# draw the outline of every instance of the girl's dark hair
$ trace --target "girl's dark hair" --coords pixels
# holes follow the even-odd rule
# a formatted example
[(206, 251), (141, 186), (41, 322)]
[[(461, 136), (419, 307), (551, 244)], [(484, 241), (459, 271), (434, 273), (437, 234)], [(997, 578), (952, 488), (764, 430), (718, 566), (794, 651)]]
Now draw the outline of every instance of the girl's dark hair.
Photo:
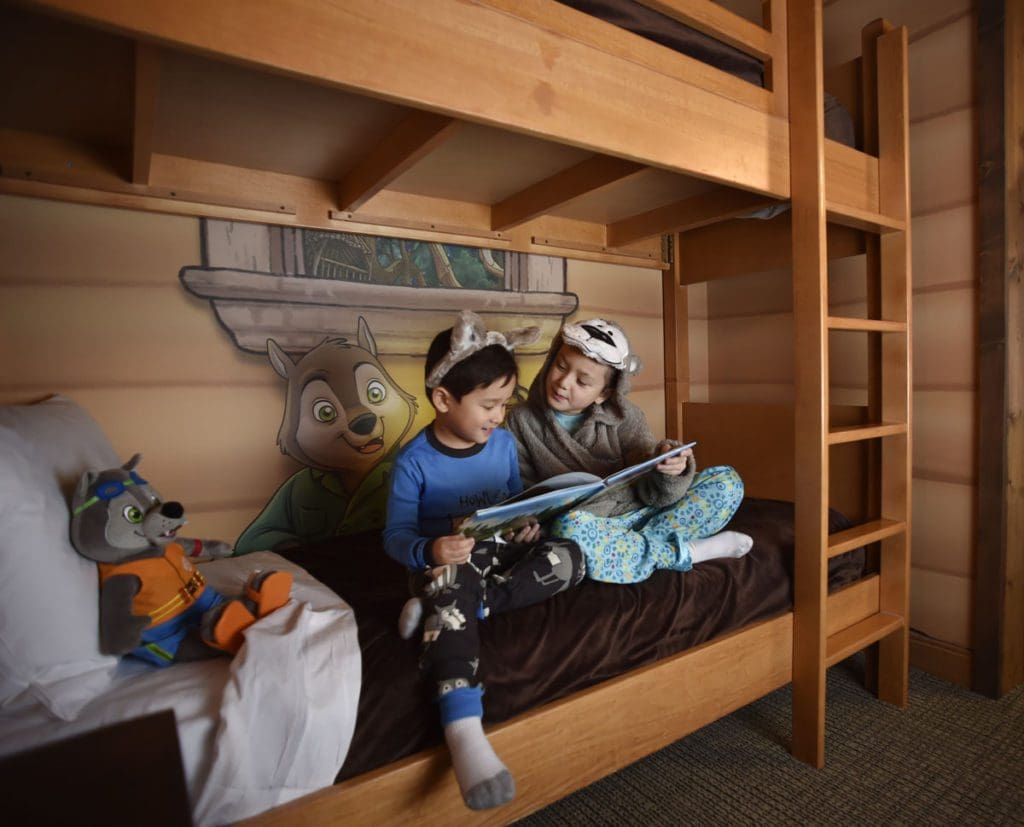
[[(483, 348), (454, 365), (441, 380), (438, 386), (443, 387), (458, 401), (472, 391), (489, 385), (499, 378), (518, 378), (518, 368), (513, 354), (502, 345), (494, 344)], [(428, 350), (425, 367), (425, 376), (429, 376), (433, 369), (449, 351), (451, 346), (452, 328), (448, 328), (435, 336)], [(431, 399), (431, 389), (427, 387), (427, 398)]]

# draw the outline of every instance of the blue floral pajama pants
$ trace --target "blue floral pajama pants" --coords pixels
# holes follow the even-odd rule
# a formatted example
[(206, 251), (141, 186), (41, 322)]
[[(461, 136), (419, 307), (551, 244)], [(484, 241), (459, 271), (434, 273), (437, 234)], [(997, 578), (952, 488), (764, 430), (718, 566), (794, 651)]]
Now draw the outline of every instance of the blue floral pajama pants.
[(744, 496), (743, 483), (736, 471), (728, 466), (715, 466), (698, 472), (683, 498), (673, 505), (663, 509), (647, 507), (614, 517), (600, 517), (585, 511), (571, 511), (555, 519), (548, 528), (550, 536), (575, 540), (583, 553), (586, 565), (586, 576), (594, 580), (616, 583), (629, 583), (644, 581), (657, 569), (689, 571), (692, 567), (688, 542), (717, 534), (730, 521)]

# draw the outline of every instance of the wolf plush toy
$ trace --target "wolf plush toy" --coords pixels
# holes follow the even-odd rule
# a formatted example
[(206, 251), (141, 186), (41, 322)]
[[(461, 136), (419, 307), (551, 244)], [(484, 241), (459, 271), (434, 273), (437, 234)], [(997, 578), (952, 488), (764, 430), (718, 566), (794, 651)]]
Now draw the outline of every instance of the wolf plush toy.
[(278, 571), (255, 572), (246, 583), (242, 597), (230, 600), (209, 586), (187, 555), (198, 546), (222, 555), (227, 544), (196, 541), (174, 542), (177, 531), (185, 522), (182, 504), (162, 501), (156, 491), (133, 470), (141, 458), (137, 454), (122, 467), (83, 474), (73, 495), (70, 528), (72, 544), (81, 555), (98, 563), (100, 583), (100, 649), (106, 654), (131, 655), (163, 667), (177, 661), (201, 659), (221, 652), (236, 653), (243, 643), (242, 632), (259, 618), (282, 606), (289, 599), (292, 582), (290, 573)]

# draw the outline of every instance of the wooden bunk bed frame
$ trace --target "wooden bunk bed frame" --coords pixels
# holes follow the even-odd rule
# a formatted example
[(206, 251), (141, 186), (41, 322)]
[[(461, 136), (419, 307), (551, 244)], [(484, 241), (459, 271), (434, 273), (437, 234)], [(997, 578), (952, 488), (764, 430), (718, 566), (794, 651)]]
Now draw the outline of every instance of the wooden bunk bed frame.
[[(290, 0), (150, 0), (39, 0), (0, 8), (14, 44), (7, 57), (23, 82), (10, 83), (0, 131), (0, 192), (128, 208), (409, 237), (645, 266), (664, 270), (667, 423), (670, 434), (700, 433), (703, 463), (725, 460), (741, 468), (749, 494), (796, 501), (795, 610), (491, 727), (492, 742), (517, 779), (517, 799), (497, 811), (475, 814), (464, 809), (443, 749), (430, 750), (258, 816), (252, 823), (398, 823), (411, 819), (504, 822), (537, 809), (793, 681), (793, 754), (817, 767), (824, 763), (825, 670), (868, 646), (879, 698), (903, 706), (907, 700), (910, 507), (910, 360), (907, 33), (878, 20), (864, 29), (862, 58), (827, 73), (831, 88), (861, 122), (864, 152), (824, 139), (821, 0), (765, 0), (763, 28), (706, 0), (642, 0), (650, 6), (765, 61), (766, 88), (760, 88), (549, 0), (349, 0), (339, 5)], [(686, 284), (750, 268), (761, 270), (792, 263), (796, 376), (793, 407), (689, 403)], [(828, 331), (861, 331), (870, 337), (868, 406), (851, 412), (829, 405)], [(827, 258), (864, 252), (867, 258), (869, 319), (828, 315)], [(833, 595), (827, 593), (828, 558), (868, 543), (877, 550), (877, 572)], [(792, 217), (763, 224), (734, 217), (789, 198)], [(756, 246), (714, 253), (707, 234), (757, 237)], [(838, 535), (826, 534), (830, 503), (861, 522)], [(849, 473), (852, 447), (867, 477)], [(739, 437), (755, 418), (756, 438)]]

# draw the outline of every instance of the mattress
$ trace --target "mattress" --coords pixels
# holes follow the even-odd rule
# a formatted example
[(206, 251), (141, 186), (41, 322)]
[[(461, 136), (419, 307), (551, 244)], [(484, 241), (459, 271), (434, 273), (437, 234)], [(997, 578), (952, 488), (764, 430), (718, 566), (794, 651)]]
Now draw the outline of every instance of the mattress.
[[(484, 685), (485, 723), (498, 722), (757, 621), (783, 613), (792, 607), (793, 505), (782, 501), (745, 499), (728, 527), (754, 537), (753, 550), (743, 558), (703, 562), (687, 573), (660, 571), (641, 584), (619, 585), (588, 581), (542, 604), (491, 617), (481, 624), (480, 675)], [(363, 680), (353, 741), (337, 780), (353, 777), (443, 742), (437, 712), (418, 669), (419, 641), (399, 638), (396, 619), (408, 595), (406, 572), (385, 555), (378, 531), (338, 538), (313, 546), (280, 551), (340, 595), (356, 611)], [(830, 560), (829, 585), (833, 589), (852, 582), (864, 574), (864, 550), (856, 550)], [(832, 510), (829, 523), (830, 532), (849, 527), (849, 520)]]

